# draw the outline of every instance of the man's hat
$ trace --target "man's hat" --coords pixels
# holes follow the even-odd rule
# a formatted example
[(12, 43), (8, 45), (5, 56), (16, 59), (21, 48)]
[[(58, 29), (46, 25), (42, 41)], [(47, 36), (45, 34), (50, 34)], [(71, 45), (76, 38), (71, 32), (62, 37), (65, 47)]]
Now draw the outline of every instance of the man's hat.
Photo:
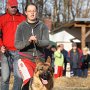
[(12, 7), (13, 6), (18, 6), (18, 1), (16, 0), (8, 0), (7, 3), (9, 5)]
[(77, 44), (76, 43), (72, 43), (72, 47), (77, 47)]

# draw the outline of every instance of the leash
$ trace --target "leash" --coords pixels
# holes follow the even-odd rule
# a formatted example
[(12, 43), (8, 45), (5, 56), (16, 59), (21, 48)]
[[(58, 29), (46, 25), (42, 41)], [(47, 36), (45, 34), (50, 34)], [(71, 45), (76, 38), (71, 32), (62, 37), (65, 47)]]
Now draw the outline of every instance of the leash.
[[(36, 58), (39, 58), (38, 52), (37, 51), (35, 42), (33, 41), (34, 48), (36, 53)], [(32, 27), (32, 34), (33, 36), (36, 36), (34, 35), (34, 32)], [(33, 53), (34, 54), (34, 53)], [(34, 56), (34, 55), (33, 56)]]
[(10, 70), (13, 70), (13, 58), (14, 56), (7, 50), (4, 54), (7, 58), (8, 63)]

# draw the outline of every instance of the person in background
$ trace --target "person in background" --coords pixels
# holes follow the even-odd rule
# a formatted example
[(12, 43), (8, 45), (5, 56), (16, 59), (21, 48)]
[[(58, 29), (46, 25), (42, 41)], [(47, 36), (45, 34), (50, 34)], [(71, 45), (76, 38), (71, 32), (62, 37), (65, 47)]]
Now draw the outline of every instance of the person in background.
[(55, 57), (54, 66), (54, 78), (62, 77), (63, 75), (64, 62), (64, 57), (62, 53), (61, 52), (61, 46), (59, 45), (58, 44), (57, 49), (54, 53), (54, 59)]
[(56, 46), (54, 45), (52, 45), (50, 49), (51, 51), (51, 65), (53, 69), (53, 73), (54, 71), (54, 64), (55, 58), (54, 57), (54, 53), (56, 50)]
[(19, 57), (17, 50), (14, 45), (15, 34), (17, 26), (23, 21), (25, 20), (25, 17), (21, 14), (19, 13), (18, 8), (18, 4), (17, 0), (8, 0), (6, 4), (6, 13), (0, 16), (0, 50), (2, 54), (1, 57), (1, 69), (2, 67), (1, 72), (2, 77), (1, 86), (1, 90), (9, 90), (9, 85), (10, 75), (13, 68), (14, 75), (14, 79), (13, 90), (19, 90), (21, 89), (22, 81), (21, 77), (18, 70), (18, 66), (17, 62)]
[(81, 66), (82, 73), (82, 77), (87, 77), (88, 75), (88, 70), (90, 59), (90, 55), (88, 53), (89, 49), (86, 47), (84, 48), (83, 49), (83, 54), (81, 58), (82, 65)]
[[(33, 3), (29, 3), (31, 4), (26, 5), (25, 9), (25, 13), (27, 18), (27, 20), (23, 22), (18, 26), (15, 38), (15, 45), (16, 47), (19, 51), (20, 58), (21, 58), (18, 63), (19, 63), (19, 69), (21, 72), (21, 73), (23, 80), (23, 85), (22, 90), (29, 90), (29, 82), (31, 82), (31, 78), (33, 77), (34, 71), (36, 66), (35, 59), (37, 59), (37, 58), (43, 62), (45, 61), (44, 52), (44, 48), (48, 46), (49, 44), (49, 34), (48, 30), (49, 31), (47, 27), (42, 21), (38, 19), (38, 10), (37, 6)], [(25, 66), (25, 69), (22, 68), (24, 68)], [(26, 74), (28, 73), (29, 75)], [(23, 63), (23, 67), (22, 66)]]
[(64, 44), (60, 44), (61, 48), (61, 53), (63, 54), (64, 58), (64, 67), (63, 76), (66, 76), (66, 70), (68, 59), (68, 50), (67, 52), (64, 48)]
[(49, 55), (51, 59), (51, 65), (53, 69), (53, 73), (54, 71), (54, 62), (55, 58), (54, 57), (54, 53), (56, 50), (56, 46), (54, 45), (50, 45), (50, 44), (44, 49), (45, 55), (45, 59), (46, 61)]
[(45, 59), (46, 61), (49, 55), (51, 59), (52, 57), (52, 53), (50, 47), (51, 49), (51, 45), (50, 44), (44, 49), (45, 55)]
[(69, 53), (68, 57), (69, 55), (70, 63), (71, 71), (73, 72), (74, 76), (80, 76), (80, 72), (81, 64), (81, 57), (82, 53), (80, 49), (78, 47), (77, 49), (77, 44), (76, 43), (72, 43), (72, 49), (69, 51), (68, 55)]

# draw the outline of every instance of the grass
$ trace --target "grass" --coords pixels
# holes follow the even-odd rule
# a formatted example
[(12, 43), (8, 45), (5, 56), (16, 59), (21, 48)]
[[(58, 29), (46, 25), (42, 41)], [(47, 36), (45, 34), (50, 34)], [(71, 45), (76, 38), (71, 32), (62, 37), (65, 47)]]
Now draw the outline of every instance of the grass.
[[(90, 76), (86, 78), (74, 77), (69, 78), (65, 77), (61, 77), (56, 79), (54, 79), (54, 86), (53, 90), (90, 90)], [(10, 82), (10, 90), (12, 90), (13, 76), (12, 74)]]
[(90, 90), (90, 77), (85, 78), (75, 77), (68, 78), (64, 77), (60, 77), (62, 78), (55, 79), (54, 82), (54, 89), (52, 90)]

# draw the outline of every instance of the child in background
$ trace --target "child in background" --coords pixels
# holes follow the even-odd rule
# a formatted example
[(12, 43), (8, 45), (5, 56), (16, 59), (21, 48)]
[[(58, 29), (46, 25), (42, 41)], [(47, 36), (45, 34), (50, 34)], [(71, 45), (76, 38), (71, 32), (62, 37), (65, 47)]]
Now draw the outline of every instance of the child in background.
[(57, 49), (54, 53), (54, 59), (55, 57), (54, 66), (54, 77), (57, 78), (63, 76), (63, 72), (64, 62), (64, 57), (62, 53), (61, 52), (61, 46), (59, 45), (58, 44)]

